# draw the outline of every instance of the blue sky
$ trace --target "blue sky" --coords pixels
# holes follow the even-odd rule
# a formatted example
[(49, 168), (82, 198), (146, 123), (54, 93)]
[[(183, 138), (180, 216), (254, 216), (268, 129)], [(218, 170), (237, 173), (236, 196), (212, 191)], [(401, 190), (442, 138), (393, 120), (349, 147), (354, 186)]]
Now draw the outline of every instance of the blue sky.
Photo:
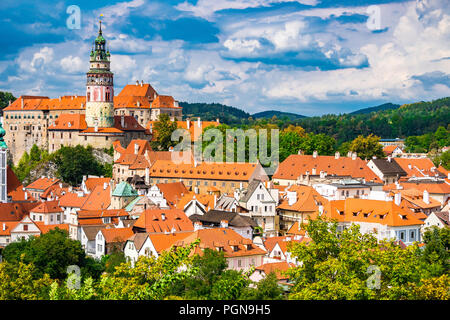
[[(98, 1), (74, 0), (66, 1), (2, 0), (0, 4), (0, 90), (12, 91), (14, 95), (46, 95), (52, 97), (70, 94), (84, 95), (85, 74), (88, 69), (89, 52), (98, 28), (98, 16), (103, 13), (103, 30), (112, 54), (112, 68), (115, 73), (116, 93), (126, 84), (141, 80), (152, 84), (158, 93), (173, 95), (178, 101), (199, 102), (217, 102), (241, 108), (251, 113), (272, 109), (293, 112), (310, 116), (331, 113), (343, 113), (388, 102), (407, 103), (450, 96), (450, 2), (446, 0), (420, 0), (414, 1), (392, 0), (192, 0), (175, 1), (159, 0)], [(67, 28), (69, 5), (78, 5), (81, 13), (81, 29)]]

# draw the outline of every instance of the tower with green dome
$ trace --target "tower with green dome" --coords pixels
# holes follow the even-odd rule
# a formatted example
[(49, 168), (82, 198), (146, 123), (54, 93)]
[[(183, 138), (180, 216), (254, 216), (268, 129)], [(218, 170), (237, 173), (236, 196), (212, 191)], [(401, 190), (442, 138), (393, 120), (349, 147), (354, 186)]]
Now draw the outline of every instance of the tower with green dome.
[(2, 124), (0, 121), (0, 202), (7, 202), (7, 155), (8, 149), (4, 139), (6, 132), (2, 126)]
[(94, 42), (94, 46), (91, 51), (90, 56), (90, 69), (87, 73), (86, 96), (86, 122), (89, 127), (114, 127), (114, 103), (113, 105), (114, 91), (113, 74), (110, 70), (110, 52), (106, 48), (106, 41), (102, 34), (101, 21), (100, 23), (98, 35)]

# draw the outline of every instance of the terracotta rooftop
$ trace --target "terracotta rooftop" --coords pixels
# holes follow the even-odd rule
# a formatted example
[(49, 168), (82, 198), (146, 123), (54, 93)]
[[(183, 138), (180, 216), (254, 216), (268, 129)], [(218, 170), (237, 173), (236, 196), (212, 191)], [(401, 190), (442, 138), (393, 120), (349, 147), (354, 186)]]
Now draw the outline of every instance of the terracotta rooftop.
[(51, 123), (48, 127), (49, 130), (84, 130), (87, 128), (87, 124), (85, 120), (85, 114), (60, 114), (58, 118), (49, 122)]
[(360, 158), (353, 159), (350, 157), (323, 156), (303, 155), (294, 154), (285, 159), (279, 166), (273, 176), (274, 179), (297, 180), (301, 175), (306, 176), (306, 174), (319, 176), (321, 171), (326, 173), (328, 177), (331, 175), (338, 176), (348, 176), (354, 178), (364, 178), (368, 181), (380, 182), (381, 181), (367, 166), (366, 162)]
[(31, 212), (36, 213), (58, 213), (63, 212), (63, 209), (59, 206), (59, 202), (58, 200), (55, 200), (51, 201), (46, 201), (42, 202), (31, 210)]
[(120, 242), (124, 242), (133, 235), (133, 233), (132, 228), (106, 228), (100, 230), (105, 238), (105, 242), (108, 243)]
[(60, 182), (60, 180), (55, 178), (53, 178), (41, 177), (28, 185), (24, 188), (29, 189), (35, 189), (40, 191), (44, 191), (51, 186)]
[(184, 231), (193, 231), (193, 225), (192, 223), (182, 210), (176, 209), (163, 210), (161, 209), (148, 209), (141, 213), (140, 217), (139, 217), (134, 225), (134, 227), (142, 229), (149, 233), (159, 233), (172, 232), (173, 229), (175, 232)]

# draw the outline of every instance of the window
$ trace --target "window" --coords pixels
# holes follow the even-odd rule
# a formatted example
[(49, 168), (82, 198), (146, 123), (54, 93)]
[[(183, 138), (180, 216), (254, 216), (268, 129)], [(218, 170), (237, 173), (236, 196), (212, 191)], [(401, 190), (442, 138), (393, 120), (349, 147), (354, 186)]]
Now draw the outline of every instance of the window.
[(238, 263), (238, 267), (241, 267), (241, 260), (239, 258)]
[(23, 231), (28, 231), (28, 225), (23, 225)]
[(415, 241), (416, 239), (415, 240), (416, 236), (416, 231), (414, 230), (410, 230), (410, 241)]

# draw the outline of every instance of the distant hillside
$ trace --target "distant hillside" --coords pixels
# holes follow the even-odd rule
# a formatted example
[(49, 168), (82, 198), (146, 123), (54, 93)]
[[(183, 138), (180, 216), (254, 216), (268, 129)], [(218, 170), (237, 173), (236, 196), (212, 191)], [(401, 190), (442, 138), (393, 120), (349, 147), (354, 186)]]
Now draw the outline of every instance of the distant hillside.
[(360, 109), (349, 114), (367, 114), (372, 112), (376, 112), (386, 110), (397, 109), (401, 106), (397, 104), (388, 103), (383, 104), (378, 106)]
[(344, 141), (350, 141), (359, 135), (367, 135), (372, 133), (383, 138), (394, 138), (398, 137), (403, 138), (410, 136), (422, 135), (428, 133), (434, 133), (439, 126), (448, 127), (450, 123), (450, 97), (447, 97), (428, 102), (419, 102), (403, 105), (397, 108), (377, 111), (369, 113), (343, 114), (339, 115), (331, 114), (318, 117), (310, 117), (296, 120), (295, 124), (302, 126), (307, 132), (322, 133), (332, 136), (340, 143)]
[(279, 119), (286, 117), (292, 120), (301, 118), (305, 118), (305, 116), (293, 113), (273, 110), (268, 110), (270, 111), (265, 111), (256, 113), (252, 115), (252, 118), (257, 119), (263, 118), (267, 118), (269, 119), (275, 116)]
[(201, 117), (202, 120), (213, 121), (219, 118), (221, 123), (237, 123), (244, 119), (248, 119), (251, 115), (243, 110), (233, 107), (217, 103), (196, 103), (180, 102), (179, 104), (183, 109), (183, 118), (192, 117)]

